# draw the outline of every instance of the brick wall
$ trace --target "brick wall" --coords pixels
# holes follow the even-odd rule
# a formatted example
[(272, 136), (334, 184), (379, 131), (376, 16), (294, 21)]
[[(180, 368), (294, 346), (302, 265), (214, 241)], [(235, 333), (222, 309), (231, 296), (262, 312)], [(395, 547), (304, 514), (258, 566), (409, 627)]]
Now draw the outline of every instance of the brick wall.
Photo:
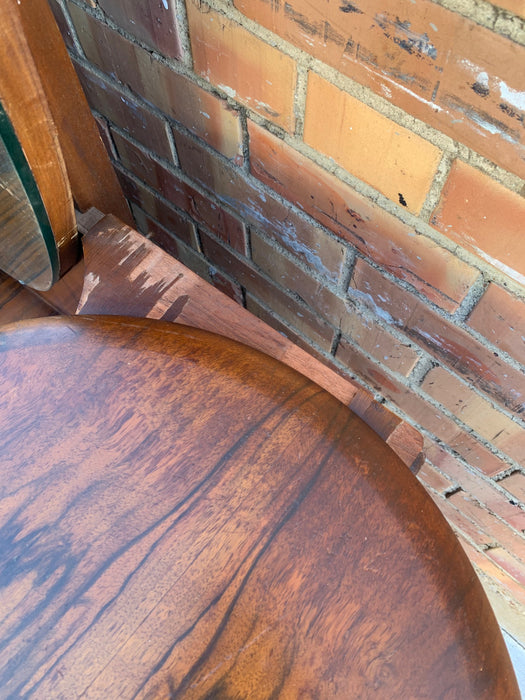
[(429, 457), (419, 476), (456, 529), (467, 551), (489, 585), (497, 583), (493, 598), (503, 619), (511, 611), (507, 627), (525, 639), (525, 470), (525, 186), (525, 5), (522, 0), (501, 0), (496, 6), (480, 0), (318, 0), (50, 0), (140, 229), (235, 300), (329, 363), (356, 377), (424, 433)]

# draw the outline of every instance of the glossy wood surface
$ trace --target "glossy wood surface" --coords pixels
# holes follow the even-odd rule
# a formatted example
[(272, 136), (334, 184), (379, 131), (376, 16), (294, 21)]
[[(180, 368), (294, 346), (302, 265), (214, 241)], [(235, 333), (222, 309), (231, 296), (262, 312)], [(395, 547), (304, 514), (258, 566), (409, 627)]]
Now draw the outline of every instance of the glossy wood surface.
[(423, 460), (421, 435), (411, 426), (373, 399), (372, 395), (346, 376), (339, 374), (241, 307), (150, 241), (112, 216), (98, 220), (95, 211), (85, 218), (96, 223), (86, 232), (83, 239), (84, 258), (83, 289), (75, 308), (71, 304), (70, 286), (51, 293), (59, 309), (68, 313), (95, 314), (122, 314), (167, 320), (208, 330), (242, 342), (279, 360), (310, 378), (350, 407), (382, 437), (412, 470), (417, 471)]
[[(19, 12), (25, 40), (28, 44), (42, 87), (58, 138), (59, 144), (65, 163), (72, 193), (77, 207), (82, 211), (94, 206), (111, 213), (128, 223), (133, 223), (130, 211), (96, 125), (47, 0), (0, 0), (3, 4), (11, 6), (11, 12)], [(39, 107), (33, 105), (33, 118)]]
[(73, 201), (56, 131), (43, 87), (25, 35), (17, 0), (0, 0), (0, 101), (15, 132), (39, 191), (55, 238), (54, 252), (58, 260), (48, 259), (48, 268), (43, 268), (40, 241), (23, 240), (24, 231), (19, 231), (24, 245), (16, 245), (17, 237), (8, 249), (6, 240), (1, 241), (0, 259), (3, 270), (39, 289), (47, 289), (59, 275), (66, 271), (78, 259), (78, 246)]
[(519, 696), (504, 643), (479, 581), (448, 525), (421, 486), (382, 440), (334, 397), (289, 368), (237, 343), (183, 326), (136, 319), (80, 317), (41, 320), (12, 326), (0, 331), (0, 528), (1, 565), (0, 690), (1, 697), (62, 698), (403, 698), (480, 698), (510, 700)]

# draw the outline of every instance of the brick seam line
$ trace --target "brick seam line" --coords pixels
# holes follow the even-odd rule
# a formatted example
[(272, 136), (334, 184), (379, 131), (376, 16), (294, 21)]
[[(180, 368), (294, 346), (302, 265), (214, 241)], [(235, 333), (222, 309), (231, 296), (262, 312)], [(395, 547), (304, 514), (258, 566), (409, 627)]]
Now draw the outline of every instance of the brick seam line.
[(460, 142), (454, 140), (437, 129), (405, 112), (368, 88), (316, 58), (245, 16), (233, 6), (226, 6), (219, 0), (202, 0), (202, 2), (217, 12), (232, 20), (257, 37), (295, 60), (297, 64), (314, 71), (333, 84), (401, 126), (408, 129), (444, 151), (467, 162), (485, 172), (484, 167), (490, 170), (491, 177), (510, 189), (519, 193), (525, 185), (525, 180), (493, 163)]
[[(116, 127), (116, 131), (122, 133), (125, 137), (130, 139), (140, 149), (148, 153), (149, 156), (158, 161), (164, 166), (173, 171), (175, 175), (197, 190), (203, 195), (215, 202), (227, 211), (235, 215), (235, 209), (229, 207), (220, 199), (214, 197), (210, 197), (209, 191), (201, 187), (176, 168), (170, 163), (165, 161), (146, 149), (138, 142), (127, 135), (126, 132)], [(289, 257), (295, 264), (299, 264), (306, 273), (314, 277), (322, 284), (328, 288), (339, 297), (337, 287), (332, 288), (328, 281), (315, 273), (308, 268), (302, 266), (301, 261), (288, 254), (288, 251), (283, 251), (285, 257)], [(377, 265), (373, 265), (386, 277), (393, 281), (396, 285), (401, 286), (411, 293), (414, 293), (409, 285), (388, 274)], [(455, 323), (462, 328), (479, 341), (492, 347), (482, 336), (472, 329), (461, 323)], [(509, 364), (522, 371), (521, 365), (505, 353), (495, 349)], [(443, 311), (425, 299), (424, 303), (430, 306), (441, 315), (448, 320), (452, 321), (456, 320), (452, 316)], [(361, 314), (367, 317), (370, 312), (365, 308), (360, 308)], [(379, 323), (383, 328), (392, 334), (392, 327)], [(405, 336), (400, 334), (398, 337), (399, 342), (410, 340)], [(257, 180), (255, 183), (262, 191), (269, 188), (261, 188), (261, 183)], [(513, 420), (513, 414), (507, 414)], [(192, 136), (195, 140), (200, 142), (200, 140)], [(274, 195), (272, 190), (268, 191)], [(228, 161), (224, 156), (223, 160)], [(213, 148), (209, 150), (213, 153)], [(272, 240), (272, 245), (276, 244)], [(355, 306), (355, 300), (352, 301)], [(485, 398), (490, 398), (485, 396), (481, 395)], [(419, 350), (419, 346), (416, 346)], [(423, 352), (425, 351), (421, 348)]]
[[(452, 139), (433, 127), (405, 112), (364, 86), (298, 48), (245, 16), (232, 6), (222, 4), (220, 0), (207, 0), (204, 4), (235, 22), (240, 26), (258, 38), (296, 61), (297, 67), (315, 70), (319, 75), (400, 126), (409, 130), (428, 141), (443, 151), (472, 165), (513, 191), (520, 193), (525, 187), (525, 180), (507, 171), (463, 144)], [(229, 95), (210, 83), (197, 73), (188, 70), (187, 66), (175, 59), (169, 59), (145, 44), (128, 32), (120, 27), (98, 9), (89, 7), (80, 0), (69, 0), (74, 4), (93, 17), (152, 55), (155, 59), (169, 67), (176, 72), (190, 79), (200, 87), (238, 108), (239, 104), (232, 99)], [(268, 122), (258, 115), (257, 123), (267, 126)], [(396, 210), (401, 208), (394, 204)], [(327, 158), (319, 154), (319, 158)]]
[[(360, 253), (354, 252), (355, 258), (361, 257), (375, 268), (390, 281), (416, 297), (446, 320), (453, 323), (477, 340), (499, 354), (509, 365), (518, 370), (523, 371), (523, 366), (507, 353), (494, 346), (476, 331), (468, 326), (460, 319), (455, 318), (422, 295), (408, 283), (394, 276), (382, 267)], [(161, 158), (147, 149), (118, 126), (114, 128), (150, 157), (160, 163), (187, 184), (236, 217), (238, 213), (233, 207), (210, 191), (196, 183), (182, 171), (175, 168), (173, 164)], [(283, 198), (271, 189), (249, 174), (245, 177), (249, 183), (265, 194), (269, 194), (282, 204), (289, 208), (300, 218), (310, 225), (314, 225), (322, 230), (328, 236), (345, 247), (355, 251), (354, 247), (341, 240), (336, 234), (320, 225), (316, 220), (312, 218)], [(296, 258), (283, 249), (285, 256), (301, 267), (303, 271), (336, 294), (338, 290), (326, 279), (320, 276), (315, 270), (303, 265), (300, 259)], [(182, 127), (181, 131), (214, 156), (226, 163), (229, 167), (233, 167), (227, 158), (219, 154), (186, 129)], [(362, 307), (361, 311), (367, 313), (366, 307)], [(480, 290), (476, 290), (476, 295), (480, 295)], [(385, 325), (390, 331), (392, 327)], [(276, 245), (273, 240), (271, 245)], [(353, 305), (355, 300), (351, 299)]]
[(175, 0), (175, 16), (177, 24), (178, 34), (181, 47), (182, 57), (182, 62), (189, 70), (193, 70), (193, 57), (192, 55), (188, 21), (185, 0)]
[[(349, 298), (345, 290), (325, 279), (315, 271), (311, 271), (304, 263), (255, 226), (258, 235), (282, 257), (290, 261), (304, 273), (317, 282), (340, 300), (346, 308), (350, 307), (362, 319), (369, 319), (373, 321), (374, 325), (379, 327), (400, 344), (410, 347), (417, 354), (419, 358), (430, 357), (425, 349), (419, 346), (395, 326), (390, 326), (374, 314), (367, 307), (354, 305), (354, 300)], [(340, 327), (336, 326), (315, 309), (303, 300), (303, 302), (309, 310), (333, 327), (337, 331), (341, 331)], [(275, 280), (272, 282), (288, 293), (297, 294), (292, 290), (287, 290)], [(352, 270), (359, 255), (354, 253), (352, 261)], [(253, 265), (260, 269), (256, 262), (252, 260)], [(343, 336), (349, 340), (348, 336)]]
[[(342, 335), (351, 346), (368, 360), (383, 371), (387, 371), (394, 378), (430, 405), (439, 410), (456, 424), (464, 432), (472, 436), (503, 462), (509, 465), (509, 469), (516, 470), (520, 466), (510, 457), (496, 447), (487, 439), (482, 437), (472, 428), (466, 424), (440, 403), (424, 392), (416, 381), (412, 381), (412, 372), (408, 377), (389, 369), (379, 362), (350, 337)], [(260, 236), (283, 257), (291, 261), (308, 275), (309, 269), (272, 239), (268, 237), (262, 232), (258, 231)], [(412, 343), (410, 338), (401, 332), (393, 333), (394, 328), (385, 324), (374, 318), (374, 322), (403, 344), (408, 345), (417, 351), (420, 349)], [(515, 415), (510, 412), (504, 411), (489, 401), (495, 410), (506, 415), (511, 420), (521, 426), (522, 422), (516, 419)], [(337, 296), (337, 288), (323, 280), (319, 275), (315, 274), (316, 280)], [(307, 302), (303, 302), (309, 310), (327, 322), (336, 331), (341, 331), (312, 308)], [(365, 307), (365, 312), (359, 308), (359, 315), (365, 318), (370, 318), (376, 316)], [(286, 293), (294, 290), (287, 290), (275, 280), (271, 282)], [(342, 369), (349, 370), (346, 366), (334, 357), (330, 357), (331, 361), (336, 361)], [(264, 273), (253, 259), (252, 263), (259, 272)], [(365, 379), (364, 384), (370, 391), (370, 387)], [(417, 355), (423, 356), (427, 353), (423, 351)], [(311, 343), (311, 339), (306, 336), (307, 341)], [(212, 234), (213, 238), (218, 240), (216, 236)], [(238, 254), (232, 248), (232, 253)], [(481, 393), (482, 398), (488, 399)]]
[(397, 205), (382, 194), (347, 171), (331, 159), (323, 156), (303, 142), (296, 139), (288, 134), (283, 136), (280, 130), (268, 127), (267, 121), (255, 115), (250, 115), (250, 119), (260, 126), (266, 127), (270, 133), (278, 137), (299, 153), (355, 191), (400, 221), (413, 229), (415, 233), (431, 240), (439, 246), (450, 252), (461, 261), (476, 269), (488, 279), (492, 280), (508, 289), (520, 298), (525, 299), (525, 289), (523, 285), (491, 265), (432, 227), (416, 215)]
[[(494, 537), (494, 539), (485, 545), (476, 543), (464, 529), (455, 521), (451, 521), (447, 518), (451, 525), (458, 531), (475, 547), (481, 552), (485, 552), (489, 549), (499, 548), (512, 555), (522, 564), (525, 564), (525, 559), (517, 555), (488, 530), (488, 526), (480, 524), (453, 503), (449, 501), (447, 496), (441, 493), (428, 484), (421, 477), (420, 482), (428, 492), (432, 494), (439, 508), (439, 502), (448, 503), (447, 507), (453, 510), (472, 525), (482, 532), (488, 539)], [(507, 523), (498, 519), (498, 522), (510, 529), (509, 535), (517, 537), (523, 538), (523, 534)], [(493, 515), (492, 511), (474, 497), (469, 495), (470, 499), (483, 510)], [(467, 493), (460, 486), (455, 492)]]
[[(467, 254), (466, 259), (467, 264), (471, 264), (479, 269), (480, 265), (475, 263), (479, 263), (478, 259), (474, 256)], [(451, 245), (452, 251), (456, 254), (458, 258), (463, 259), (463, 256), (457, 255), (458, 249), (458, 245)], [(495, 276), (493, 272), (492, 268), (489, 268), (489, 275), (490, 279), (497, 279), (497, 275)], [(166, 120), (166, 115), (156, 109), (152, 111), (157, 112), (162, 119)], [(106, 79), (109, 77), (102, 72), (97, 69), (93, 72), (98, 73)], [(138, 101), (144, 103), (150, 110), (152, 105), (141, 100), (139, 95)], [(135, 94), (130, 92), (135, 99), (138, 97), (134, 95)], [(93, 71), (93, 66), (88, 63), (88, 64)], [(507, 282), (507, 278), (504, 278), (504, 283)], [(508, 288), (510, 286), (507, 284), (504, 285)], [(520, 286), (519, 291), (523, 292)], [(274, 194), (272, 190), (272, 193), (275, 197), (275, 192)], [(327, 232), (332, 236), (331, 232)], [(261, 183), (258, 183), (259, 188)], [(213, 153), (213, 149), (209, 149), (212, 151)], [(172, 119), (168, 121), (173, 121)], [(431, 237), (434, 238), (434, 236)], [(120, 88), (120, 83), (119, 86)]]
[[(490, 278), (509, 289), (522, 298), (525, 297), (525, 290), (522, 285), (463, 248), (416, 216), (411, 214), (365, 183), (361, 181), (333, 161), (293, 137), (286, 135), (283, 140), (301, 153), (351, 187), (357, 192), (368, 198), (386, 211), (413, 228), (417, 234), (424, 235), (451, 252), (464, 262), (477, 269), (485, 272)], [(283, 138), (283, 132), (273, 124), (270, 126), (267, 121), (234, 101), (228, 96), (222, 94), (220, 90), (210, 89), (210, 84), (201, 80), (194, 80), (194, 75), (184, 70), (178, 70), (177, 72), (212, 94), (221, 98), (238, 111), (244, 108), (254, 122), (265, 127), (276, 136)], [(148, 47), (143, 46), (116, 26), (107, 25), (128, 39), (132, 41), (155, 57), (160, 56)], [(106, 79), (110, 78), (105, 73), (84, 59), (78, 61)], [(152, 105), (130, 91), (130, 95), (151, 109)], [(178, 124), (157, 109), (156, 113), (163, 118)], [(173, 62), (162, 57), (160, 62), (173, 67)], [(472, 153), (478, 160), (481, 155)], [(499, 167), (492, 164), (493, 168)]]
[(489, 3), (482, 0), (431, 0), (436, 4), (441, 6), (471, 20), (477, 24), (491, 30), (495, 33), (510, 39), (519, 44), (525, 44), (525, 20), (505, 9), (496, 7)]
[(85, 55), (77, 34), (76, 29), (70, 15), (66, 0), (53, 0), (62, 10), (62, 12), (72, 38), (73, 43), (78, 54), (85, 58)]
[[(500, 450), (489, 441), (478, 434), (474, 429), (467, 425), (447, 408), (431, 397), (419, 387), (410, 382), (410, 379), (380, 363), (350, 338), (344, 335), (342, 337), (351, 345), (354, 350), (358, 351), (365, 356), (368, 361), (374, 364), (379, 368), (408, 389), (427, 404), (438, 410), (455, 423), (464, 433), (469, 435), (482, 445), (502, 462), (508, 466), (504, 473), (505, 477), (509, 470), (515, 471), (520, 468), (520, 465), (508, 455)], [(438, 437), (427, 430), (433, 437), (435, 441)]]
[[(334, 331), (334, 338), (331, 349), (330, 354), (318, 346), (316, 342), (284, 319), (277, 313), (271, 309), (271, 314), (280, 322), (306, 341), (307, 345), (328, 359), (354, 378), (372, 394), (376, 393), (365, 380), (354, 374), (351, 369), (338, 360), (334, 355), (341, 337), (345, 339), (356, 352), (364, 357), (371, 363), (390, 375), (407, 388), (413, 390), (415, 394), (427, 403), (433, 406), (454, 422), (461, 430), (470, 435), (504, 463), (509, 465), (508, 469), (497, 475), (501, 478), (517, 471), (521, 467), (517, 463), (499, 450), (487, 440), (478, 435), (474, 430), (465, 424), (437, 401), (432, 398), (402, 375), (389, 369), (380, 363), (350, 338), (345, 336), (328, 321), (323, 319)], [(240, 258), (239, 254), (222, 241), (205, 226), (196, 222), (183, 211), (161, 196), (158, 198), (175, 210), (198, 229), (203, 228), (215, 241), (228, 248), (235, 257)], [(278, 283), (267, 276), (254, 261), (250, 261), (260, 274), (270, 285), (275, 286), (288, 296), (288, 291)], [(133, 180), (140, 183), (153, 194), (158, 196), (155, 190), (121, 166), (122, 170)], [(312, 309), (299, 297), (302, 304), (313, 314), (323, 318)], [(423, 429), (415, 420), (407, 416), (410, 423), (416, 425), (419, 429)], [(203, 260), (207, 266), (214, 264), (204, 256)], [(231, 277), (219, 266), (215, 265), (227, 278)], [(433, 439), (438, 440), (437, 436), (424, 429)], [(253, 295), (259, 304), (266, 306), (257, 296)], [(282, 254), (292, 259), (283, 248)], [(275, 243), (265, 236), (268, 243)], [(199, 252), (192, 248), (192, 252)], [(391, 329), (386, 327), (391, 334)], [(401, 413), (397, 408), (396, 413)]]
[[(430, 433), (424, 429), (421, 429), (427, 438), (431, 439), (449, 455), (459, 462), (466, 473), (479, 479), (488, 486), (496, 493), (504, 498), (510, 503), (510, 494), (503, 488), (499, 484), (499, 482), (479, 472), (467, 462), (457, 453), (451, 448), (440, 440), (433, 439)], [(481, 504), (500, 521), (507, 525), (514, 532), (523, 537), (524, 533), (513, 526), (509, 523), (499, 514), (490, 508), (480, 499), (469, 493), (468, 489), (463, 487), (456, 478), (451, 476), (443, 469), (435, 464), (427, 457), (427, 461), (438, 473), (452, 481), (465, 493), (476, 499)], [(518, 507), (522, 510), (525, 510), (525, 504), (520, 502)], [(523, 473), (520, 469), (518, 473)]]

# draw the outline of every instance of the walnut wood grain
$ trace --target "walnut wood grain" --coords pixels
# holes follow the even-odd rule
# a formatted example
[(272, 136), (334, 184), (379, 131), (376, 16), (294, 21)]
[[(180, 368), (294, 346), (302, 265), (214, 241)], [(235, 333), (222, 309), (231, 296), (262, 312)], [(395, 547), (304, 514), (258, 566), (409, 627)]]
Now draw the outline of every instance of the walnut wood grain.
[(52, 698), (365, 698), (480, 698), (509, 700), (520, 697), (505, 646), (482, 587), (453, 533), (422, 487), (378, 436), (331, 395), (282, 364), (232, 341), (191, 328), (141, 319), (75, 317), (16, 324), (0, 332), (0, 378), (4, 400), (0, 404), (0, 537), (1, 559), (0, 688), (3, 697)]
[(150, 241), (112, 216), (108, 216), (98, 222), (83, 238), (85, 273), (84, 288), (76, 312), (83, 314), (122, 314), (174, 321), (218, 333), (262, 351), (304, 374), (350, 407), (382, 437), (412, 470), (417, 471), (423, 462), (422, 437), (415, 429), (374, 400), (372, 396), (356, 383), (338, 374), (234, 302)]

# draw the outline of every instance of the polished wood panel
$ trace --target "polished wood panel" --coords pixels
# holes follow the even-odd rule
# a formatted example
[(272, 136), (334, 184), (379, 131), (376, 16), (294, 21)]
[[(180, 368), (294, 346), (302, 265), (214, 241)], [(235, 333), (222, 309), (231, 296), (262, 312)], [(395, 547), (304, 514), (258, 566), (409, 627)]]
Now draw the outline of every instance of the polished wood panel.
[[(11, 12), (19, 12), (25, 37), (30, 49), (56, 130), (61, 151), (63, 155), (74, 200), (81, 212), (95, 206), (104, 211), (112, 213), (130, 225), (133, 220), (119, 183), (104, 146), (77, 76), (50, 8), (46, 0), (25, 0), (21, 3), (16, 0), (1, 0), (4, 4), (11, 5)], [(32, 113), (35, 117), (35, 106)]]
[[(78, 259), (78, 245), (72, 196), (52, 117), (41, 82), (26, 39), (19, 11), (19, 3), (15, 0), (1, 0), (0, 9), (0, 101), (15, 132), (39, 191), (55, 239), (57, 260), (49, 259), (49, 271), (41, 273), (42, 263), (38, 247), (29, 255), (31, 241), (25, 243), (22, 252), (15, 245), (13, 256), (8, 253), (5, 239), (2, 245), (2, 258), (5, 271), (20, 279), (34, 282), (37, 289), (46, 289)], [(35, 279), (34, 265), (39, 276)]]
[(45, 320), (12, 326), (0, 332), (0, 450), (0, 587), (0, 693), (7, 697), (56, 698), (347, 698), (480, 698), (509, 700), (520, 697), (502, 637), (479, 581), (450, 528), (422, 487), (378, 436), (332, 396), (291, 369), (240, 344), (190, 328), (140, 319), (77, 317)]

